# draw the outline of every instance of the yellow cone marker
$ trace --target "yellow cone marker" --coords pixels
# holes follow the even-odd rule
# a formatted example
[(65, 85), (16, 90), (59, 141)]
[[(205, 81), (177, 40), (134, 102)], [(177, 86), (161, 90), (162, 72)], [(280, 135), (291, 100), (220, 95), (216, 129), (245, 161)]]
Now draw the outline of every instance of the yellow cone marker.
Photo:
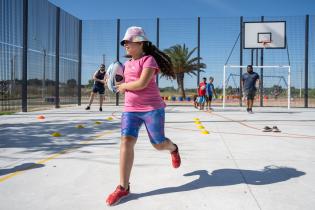
[(60, 137), (62, 135), (58, 132), (55, 132), (51, 134), (51, 136), (56, 137)]
[(75, 127), (77, 128), (84, 128), (84, 126), (80, 124)]
[(109, 118), (105, 118), (110, 121), (113, 120), (113, 117), (107, 117)]
[(201, 133), (204, 134), (209, 134), (209, 131), (206, 130), (202, 130)]
[(197, 128), (202, 129), (206, 128), (205, 127), (201, 125), (200, 125), (198, 126), (197, 127)]
[(200, 121), (199, 118), (194, 118), (195, 121)]
[(198, 125), (202, 123), (199, 121), (195, 121), (195, 124), (199, 124)]
[(96, 121), (96, 122), (94, 123), (98, 125), (102, 123), (100, 121)]

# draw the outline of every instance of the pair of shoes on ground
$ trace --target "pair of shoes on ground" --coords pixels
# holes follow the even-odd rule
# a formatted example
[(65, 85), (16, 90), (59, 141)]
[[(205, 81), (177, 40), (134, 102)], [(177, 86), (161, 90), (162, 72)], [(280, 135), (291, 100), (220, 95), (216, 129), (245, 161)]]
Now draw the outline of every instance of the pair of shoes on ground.
[[(88, 106), (84, 109), (86, 110), (90, 110), (90, 106)], [(102, 111), (102, 107), (101, 108), (100, 106), (99, 111)]]
[(247, 112), (252, 114), (253, 113), (252, 108), (247, 108)]
[(273, 126), (272, 128), (268, 126), (265, 126), (262, 131), (265, 132), (281, 132), (277, 126)]
[[(109, 195), (107, 199), (106, 200), (106, 204), (109, 206), (113, 206), (119, 203), (122, 199), (128, 197), (126, 196), (130, 195), (130, 183), (127, 188), (127, 189), (120, 185), (117, 186), (115, 191)], [(177, 148), (172, 152), (171, 153), (172, 165), (174, 168), (178, 168), (179, 167), (181, 163), (181, 159), (179, 153), (178, 147), (175, 143), (174, 146)]]

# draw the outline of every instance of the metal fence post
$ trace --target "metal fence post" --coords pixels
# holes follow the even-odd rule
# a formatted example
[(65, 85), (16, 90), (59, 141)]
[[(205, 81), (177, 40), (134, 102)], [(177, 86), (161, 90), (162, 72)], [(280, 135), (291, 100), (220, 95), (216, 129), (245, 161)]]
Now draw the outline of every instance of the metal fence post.
[[(117, 33), (116, 48), (116, 60), (119, 61), (119, 57), (120, 53), (119, 54), (120, 42), (120, 19), (117, 19)], [(119, 93), (116, 93), (116, 106), (119, 106)]]
[[(158, 17), (156, 20), (156, 47), (159, 48), (159, 32), (160, 22)], [(158, 88), (159, 86), (159, 74), (157, 74), (156, 77), (156, 81)]]
[(200, 67), (199, 69), (200, 63), (200, 17), (198, 17), (198, 27), (197, 42), (197, 49), (198, 63), (198, 67), (197, 82), (197, 87), (199, 86), (200, 80)]
[(305, 62), (305, 79), (304, 102), (304, 107), (307, 108), (308, 106), (308, 73), (309, 51), (309, 15), (306, 15), (305, 26)]
[(27, 61), (28, 43), (28, 0), (23, 0), (23, 48), (22, 67), (22, 108), (22, 112), (27, 112)]
[(56, 82), (55, 83), (55, 108), (59, 108), (60, 106), (59, 88), (59, 78), (60, 62), (59, 58), (60, 52), (59, 53), (60, 49), (60, 9), (61, 8), (57, 7), (56, 14), (56, 50), (55, 55), (56, 53), (55, 68), (56, 68), (55, 77)]
[(81, 77), (82, 71), (82, 20), (79, 20), (79, 50), (78, 54), (79, 58), (78, 63), (78, 105), (81, 106), (81, 85), (82, 75)]

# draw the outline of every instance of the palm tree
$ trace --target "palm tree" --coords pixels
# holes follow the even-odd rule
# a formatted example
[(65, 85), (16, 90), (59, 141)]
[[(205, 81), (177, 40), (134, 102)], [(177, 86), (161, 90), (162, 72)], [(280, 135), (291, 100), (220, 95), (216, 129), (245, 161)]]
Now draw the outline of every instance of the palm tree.
[[(189, 53), (189, 49), (183, 43), (183, 46), (182, 46), (178, 44), (173, 46), (169, 48), (164, 50), (164, 51), (171, 59), (176, 76), (176, 78), (178, 86), (178, 91), (183, 98), (187, 97), (185, 96), (184, 81), (184, 77), (185, 73), (191, 76), (193, 75), (197, 76), (199, 70), (203, 72), (203, 70), (200, 70), (206, 68), (206, 64), (202, 63), (198, 63), (198, 56), (196, 57), (191, 57), (194, 52), (196, 51), (197, 47), (196, 47), (192, 50)], [(200, 56), (200, 60), (202, 59)]]

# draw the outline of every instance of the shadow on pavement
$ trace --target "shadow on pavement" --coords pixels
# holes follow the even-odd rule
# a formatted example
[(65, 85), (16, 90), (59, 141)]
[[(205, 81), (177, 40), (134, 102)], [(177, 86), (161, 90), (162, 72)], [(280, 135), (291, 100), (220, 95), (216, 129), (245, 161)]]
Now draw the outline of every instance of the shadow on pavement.
[(266, 185), (286, 181), (292, 178), (299, 177), (306, 174), (305, 172), (299, 171), (294, 168), (284, 167), (271, 166), (267, 166), (262, 170), (257, 171), (255, 170), (229, 169), (222, 169), (216, 170), (209, 174), (207, 170), (199, 170), (184, 174), (184, 176), (198, 176), (198, 178), (188, 183), (179, 186), (162, 188), (142, 193), (133, 193), (121, 202), (122, 203), (133, 200), (149, 196), (159, 195), (173, 193), (196, 190), (203, 188), (210, 187), (214, 187), (234, 185), (238, 184), (261, 185)]
[(44, 164), (29, 163), (26, 163), (22, 164), (18, 166), (12, 167), (14, 168), (4, 169), (0, 169), (0, 176), (1, 176), (12, 173), (19, 171), (24, 171), (32, 169), (44, 167)]

